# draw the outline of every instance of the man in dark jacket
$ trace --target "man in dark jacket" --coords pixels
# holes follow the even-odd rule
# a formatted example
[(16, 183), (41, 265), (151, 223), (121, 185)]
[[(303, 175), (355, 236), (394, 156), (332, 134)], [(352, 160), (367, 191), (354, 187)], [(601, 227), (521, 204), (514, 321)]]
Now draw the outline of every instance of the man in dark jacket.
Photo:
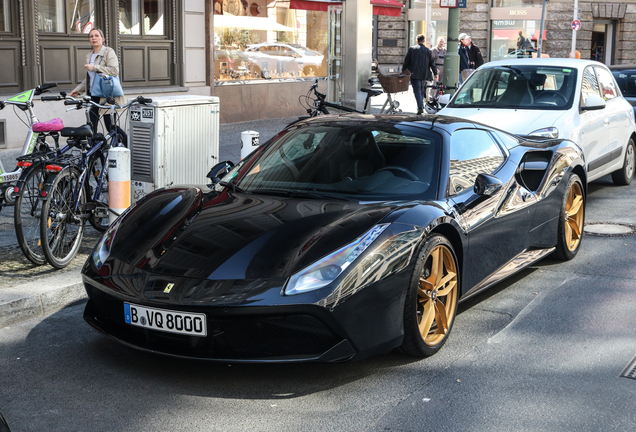
[(463, 82), (462, 71), (466, 69), (476, 69), (485, 63), (478, 47), (472, 43), (470, 36), (464, 33), (459, 35), (459, 41), (458, 53), (460, 57), (460, 77), (459, 75), (460, 84)]
[(426, 80), (432, 76), (436, 81), (438, 78), (438, 73), (432, 53), (424, 44), (425, 37), (421, 33), (417, 37), (417, 45), (409, 47), (403, 63), (402, 72), (408, 69), (411, 73), (410, 79), (418, 109), (417, 114), (423, 114), (424, 105), (422, 93), (425, 88)]

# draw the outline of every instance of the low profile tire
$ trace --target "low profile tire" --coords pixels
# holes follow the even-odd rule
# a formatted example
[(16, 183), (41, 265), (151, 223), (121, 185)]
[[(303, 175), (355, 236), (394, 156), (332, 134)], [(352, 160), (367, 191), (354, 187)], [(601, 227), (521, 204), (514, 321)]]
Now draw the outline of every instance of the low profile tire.
[(613, 182), (617, 185), (629, 185), (631, 182), (634, 175), (634, 169), (636, 164), (635, 155), (635, 147), (634, 143), (632, 139), (630, 139), (626, 148), (624, 162), (622, 168), (612, 173), (612, 178)]
[(576, 174), (572, 174), (568, 181), (566, 191), (564, 195), (559, 218), (556, 249), (554, 254), (557, 259), (564, 260), (569, 260), (575, 257), (580, 248), (584, 222), (586, 200), (582, 183), (580, 179)]
[(438, 352), (446, 341), (451, 330), (457, 310), (459, 291), (459, 274), (457, 260), (452, 245), (443, 235), (433, 235), (427, 240), (418, 256), (408, 290), (406, 298), (404, 314), (404, 339), (400, 350), (409, 355), (423, 357), (428, 357)]

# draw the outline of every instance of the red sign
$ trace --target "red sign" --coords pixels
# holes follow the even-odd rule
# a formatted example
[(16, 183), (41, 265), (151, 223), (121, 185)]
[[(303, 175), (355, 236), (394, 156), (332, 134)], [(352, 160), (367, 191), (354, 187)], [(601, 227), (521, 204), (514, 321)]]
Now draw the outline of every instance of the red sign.
[(578, 31), (581, 27), (581, 22), (578, 20), (574, 20), (571, 25), (573, 30)]

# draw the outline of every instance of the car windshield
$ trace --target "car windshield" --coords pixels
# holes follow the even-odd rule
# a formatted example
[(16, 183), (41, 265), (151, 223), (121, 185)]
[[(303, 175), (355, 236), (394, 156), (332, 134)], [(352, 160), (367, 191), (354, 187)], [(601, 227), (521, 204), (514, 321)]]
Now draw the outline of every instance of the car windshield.
[(636, 69), (632, 70), (628, 70), (612, 71), (616, 81), (624, 97), (636, 97)]
[(361, 200), (389, 200), (434, 199), (436, 195), (440, 165), (442, 138), (438, 133), (408, 124), (381, 122), (358, 122), (326, 121), (321, 123), (307, 124), (290, 130), (276, 138), (242, 162), (223, 179), (249, 193), (263, 193), (276, 195)]
[(542, 110), (565, 110), (571, 107), (575, 96), (576, 80), (576, 69), (570, 68), (528, 65), (516, 65), (514, 66), (500, 66), (482, 69), (475, 72), (460, 89), (459, 93), (449, 106), (460, 108), (495, 108), (508, 109), (512, 108)]

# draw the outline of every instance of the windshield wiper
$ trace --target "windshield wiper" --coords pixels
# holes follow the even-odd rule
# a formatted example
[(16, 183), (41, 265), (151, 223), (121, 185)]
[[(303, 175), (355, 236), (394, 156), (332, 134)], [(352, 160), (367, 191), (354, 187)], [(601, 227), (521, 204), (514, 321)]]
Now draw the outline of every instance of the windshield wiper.
[(218, 184), (222, 186), (231, 188), (235, 194), (237, 192), (241, 193), (248, 194), (248, 192), (232, 183), (224, 181), (219, 181)]

